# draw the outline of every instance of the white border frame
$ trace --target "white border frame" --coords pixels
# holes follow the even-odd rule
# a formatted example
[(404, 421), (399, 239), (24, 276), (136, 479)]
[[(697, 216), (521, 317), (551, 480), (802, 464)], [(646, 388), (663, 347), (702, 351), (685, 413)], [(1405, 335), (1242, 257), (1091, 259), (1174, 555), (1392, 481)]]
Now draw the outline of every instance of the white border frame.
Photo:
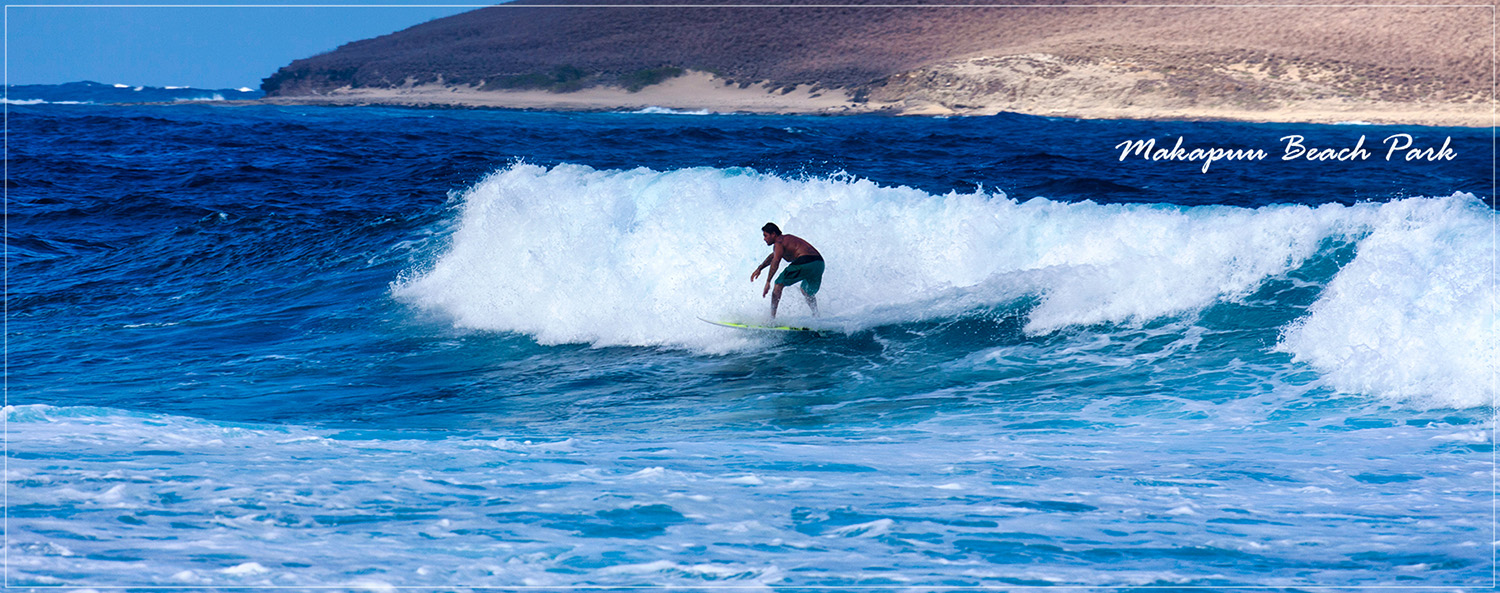
[[(1496, 135), (1500, 130), (1500, 46), (1500, 25), (1495, 4), (1030, 4), (877, 4), (855, 5), (833, 3), (785, 5), (771, 4), (579, 4), (573, 5), (437, 4), (4, 4), (4, 180), (4, 201), (3, 270), (0, 274), (0, 286), (3, 290), (3, 361), (0, 365), (4, 410), (9, 410), (9, 237), (9, 9), (16, 8), (493, 8), (867, 8), (1360, 8), (1490, 8), (1492, 33), (1491, 135), (1492, 157), (1490, 207), (1497, 210), (1492, 227), (1491, 294), (1500, 294), (1500, 195), (1496, 195), (1500, 147)], [(1286, 589), (1333, 590), (1364, 589), (1391, 589), (1410, 590), (1459, 589), (1473, 585), (1306, 585), (1250, 586), (1184, 585), (1179, 586), (1017, 585), (977, 586), (871, 585), (826, 586), (757, 584), (753, 585), (496, 586), (492, 585), (393, 586), (380, 587), (398, 590), (472, 589), (479, 590), (635, 590), (682, 589), (729, 590), (747, 589), (872, 590), (915, 589), (945, 591), (1141, 589), (1281, 590)], [(1496, 439), (1500, 434), (1500, 364), (1492, 367), (1490, 412), (1491, 480), (1491, 589), (1500, 588), (1500, 477)], [(268, 589), (344, 590), (357, 587), (346, 585), (271, 586), (203, 585), (199, 586), (105, 585), (72, 584), (68, 585), (27, 585), (37, 589), (257, 590)], [(3, 440), (3, 493), (4, 515), (0, 525), (4, 532), (1, 587), (10, 588), (9, 537), (9, 443), (8, 414), (0, 418), (0, 436)], [(1500, 331), (1492, 335), (1492, 351), (1500, 353)], [(1500, 305), (1491, 300), (1491, 318), (1500, 318)]]

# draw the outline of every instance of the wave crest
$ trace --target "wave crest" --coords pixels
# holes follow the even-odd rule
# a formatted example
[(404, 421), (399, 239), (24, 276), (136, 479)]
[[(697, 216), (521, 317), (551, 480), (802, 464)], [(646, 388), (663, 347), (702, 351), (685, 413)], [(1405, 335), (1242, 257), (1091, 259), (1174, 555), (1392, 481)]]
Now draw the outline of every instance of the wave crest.
[[(1476, 243), (1494, 219), (1477, 199), (1467, 195), (1348, 206), (1187, 207), (1155, 204), (1107, 205), (1034, 199), (1021, 202), (994, 191), (938, 195), (846, 177), (791, 179), (744, 169), (598, 170), (573, 164), (546, 168), (521, 162), (495, 172), (460, 195), (459, 220), (448, 247), (426, 271), (393, 287), (396, 297), (450, 316), (459, 327), (526, 333), (542, 344), (645, 345), (723, 352), (755, 344), (754, 337), (703, 324), (694, 317), (748, 320), (765, 318), (769, 306), (748, 276), (768, 252), (757, 229), (768, 220), (816, 245), (828, 262), (820, 299), (824, 325), (851, 332), (882, 325), (948, 317), (1032, 298), (1025, 329), (1030, 335), (1099, 324), (1138, 324), (1166, 316), (1190, 315), (1213, 305), (1243, 299), (1268, 280), (1295, 269), (1333, 243), (1358, 242), (1358, 254), (1306, 317), (1287, 330), (1279, 347), (1322, 371), (1340, 388), (1380, 394), (1448, 389), (1450, 402), (1468, 405), (1494, 388), (1452, 391), (1451, 386), (1491, 376), (1495, 334), (1493, 268)], [(1353, 380), (1404, 356), (1409, 368), (1451, 356), (1455, 348), (1469, 348), (1462, 363), (1431, 371), (1444, 379)], [(1418, 287), (1457, 278), (1438, 301), (1409, 290), (1378, 293), (1378, 278), (1399, 271), (1403, 286)], [(1360, 337), (1369, 326), (1365, 314), (1392, 320), (1373, 343)], [(1442, 342), (1408, 339), (1421, 333), (1459, 328)], [(787, 318), (806, 316), (800, 297), (782, 303)]]
[(1369, 233), (1359, 242), (1355, 258), (1340, 270), (1305, 316), (1287, 328), (1277, 348), (1318, 369), (1332, 386), (1343, 391), (1369, 394), (1431, 406), (1477, 407), (1491, 405), (1496, 392), (1497, 337), (1500, 333), (1495, 314), (1500, 307), (1496, 289), (1494, 232), (1495, 212), (1470, 196), (1441, 199), (1411, 199), (1362, 208), (1362, 221)]

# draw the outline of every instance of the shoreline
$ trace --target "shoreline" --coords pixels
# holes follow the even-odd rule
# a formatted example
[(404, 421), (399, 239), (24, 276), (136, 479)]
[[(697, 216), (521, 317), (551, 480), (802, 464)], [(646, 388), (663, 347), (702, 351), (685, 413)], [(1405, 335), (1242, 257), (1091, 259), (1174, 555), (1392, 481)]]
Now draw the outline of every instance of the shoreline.
[[(341, 89), (325, 94), (266, 98), (237, 104), (344, 106), (388, 106), (422, 108), (500, 109), (565, 112), (597, 112), (659, 110), (692, 114), (834, 115), (879, 114), (897, 116), (985, 116), (1008, 112), (1045, 117), (1193, 121), (1235, 121), (1251, 123), (1283, 123), (1404, 125), (1483, 128), (1495, 126), (1495, 107), (1486, 103), (1430, 103), (1341, 98), (1285, 99), (1276, 102), (1262, 101), (1252, 109), (1225, 102), (1186, 105), (1167, 97), (1137, 94), (1102, 98), (1076, 88), (1053, 88), (1023, 96), (991, 97), (961, 96), (939, 92), (876, 92), (858, 101), (845, 89), (822, 89), (808, 85), (773, 90), (765, 85), (733, 84), (708, 73), (693, 72), (633, 92), (619, 87), (593, 87), (563, 94), (543, 90), (481, 91), (470, 87), (441, 85), (416, 85), (397, 88)], [(1134, 84), (1129, 79), (1113, 85)]]

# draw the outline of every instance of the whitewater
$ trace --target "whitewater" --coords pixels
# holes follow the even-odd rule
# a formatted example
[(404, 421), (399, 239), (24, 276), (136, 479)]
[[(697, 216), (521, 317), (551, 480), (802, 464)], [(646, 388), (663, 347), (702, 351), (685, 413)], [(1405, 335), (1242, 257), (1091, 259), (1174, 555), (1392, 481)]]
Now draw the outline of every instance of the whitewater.
[[(1407, 127), (1084, 121), (1005, 115), (989, 118), (828, 118), (658, 113), (583, 114), (250, 106), (85, 104), (54, 88), (46, 103), (10, 105), (6, 444), (6, 584), (17, 588), (479, 588), (896, 589), (1112, 587), (1489, 587), (1494, 576), (1493, 447), (1497, 346), (1496, 218), (1488, 131)], [(1294, 132), (1333, 145), (1366, 134), (1453, 142), (1452, 163), (1252, 163), (1120, 162), (1110, 148), (1121, 139), (1190, 135), (1234, 147), (1264, 146)], [(767, 321), (769, 304), (749, 275), (768, 252), (758, 230), (768, 220), (813, 243), (828, 261), (816, 317), (793, 295), (778, 320), (820, 327), (818, 336), (747, 333), (698, 320)]]
[(1159, 319), (1193, 318), (1214, 305), (1242, 304), (1270, 279), (1286, 277), (1322, 253), (1351, 249), (1354, 257), (1329, 282), (1328, 290), (1299, 318), (1283, 327), (1277, 349), (1318, 369), (1336, 389), (1433, 405), (1486, 406), (1495, 396), (1496, 296), (1489, 243), (1496, 214), (1470, 194), (1351, 205), (1275, 205), (1252, 209), (1223, 206), (1105, 205), (1034, 198), (1020, 203), (998, 191), (938, 195), (851, 178), (789, 179), (744, 170), (602, 171), (567, 164), (550, 169), (522, 163), (506, 167), (459, 194), (450, 248), (416, 278), (396, 284), (394, 295), (448, 315), (461, 327), (526, 334), (545, 344), (581, 343), (596, 346), (670, 346), (712, 352), (764, 347), (757, 337), (701, 324), (694, 316), (756, 320), (768, 317), (764, 300), (744, 282), (764, 249), (746, 228), (766, 219), (806, 233), (835, 264), (827, 274), (826, 317), (816, 324), (850, 334), (885, 326), (992, 314), (994, 309), (1025, 302), (1023, 331), (1030, 337), (1090, 326), (1138, 327)]

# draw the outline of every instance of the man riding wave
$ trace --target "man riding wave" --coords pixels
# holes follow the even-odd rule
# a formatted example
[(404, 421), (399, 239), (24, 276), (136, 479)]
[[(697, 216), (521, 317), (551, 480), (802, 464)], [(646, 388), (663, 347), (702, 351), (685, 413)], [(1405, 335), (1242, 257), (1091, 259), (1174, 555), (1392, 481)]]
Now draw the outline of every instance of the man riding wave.
[[(800, 282), (802, 292), (813, 314), (818, 314), (815, 295), (819, 290), (824, 269), (824, 261), (819, 252), (805, 240), (790, 234), (783, 234), (776, 224), (768, 222), (762, 228), (764, 241), (774, 249), (752, 275), (751, 280), (755, 281), (763, 269), (770, 267), (762, 297), (771, 291), (771, 316), (775, 317), (783, 288)], [(788, 265), (778, 278), (775, 274), (782, 260), (788, 261)], [(775, 287), (772, 293), (773, 276)]]

